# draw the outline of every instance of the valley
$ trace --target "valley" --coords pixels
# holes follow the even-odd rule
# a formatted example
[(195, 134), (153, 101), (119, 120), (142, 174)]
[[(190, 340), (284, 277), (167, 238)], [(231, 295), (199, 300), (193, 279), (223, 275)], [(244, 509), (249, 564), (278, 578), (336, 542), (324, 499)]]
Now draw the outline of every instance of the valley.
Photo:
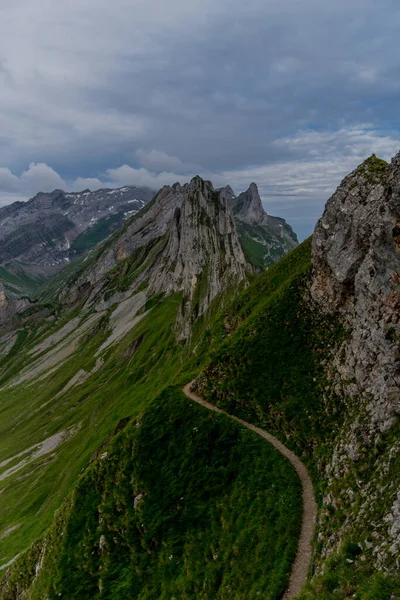
[[(373, 156), (345, 178), (329, 201), (312, 238), (299, 245), (290, 227), (264, 213), (255, 183), (237, 198), (229, 186), (218, 190), (198, 176), (185, 185), (164, 186), (136, 215), (49, 280), (33, 302), (23, 306), (5, 289), (0, 324), (0, 597), (5, 600), (57, 598), (220, 599), (293, 598), (299, 591), (301, 600), (385, 600), (400, 593), (398, 573), (399, 407), (399, 284), (400, 262), (395, 233), (400, 217), (400, 158), (398, 154), (389, 165)], [(261, 431), (305, 465), (314, 484), (318, 512), (315, 537), (311, 541), (315, 510), (308, 486), (308, 536), (301, 552), (302, 574), (293, 592), (289, 584), (302, 524), (302, 488), (295, 468), (270, 444), (257, 434)], [(196, 397), (186, 398), (181, 390), (191, 380)], [(268, 243), (265, 227), (272, 227), (274, 235)], [(198, 395), (209, 404), (197, 406)], [(213, 406), (230, 416), (208, 410)]]

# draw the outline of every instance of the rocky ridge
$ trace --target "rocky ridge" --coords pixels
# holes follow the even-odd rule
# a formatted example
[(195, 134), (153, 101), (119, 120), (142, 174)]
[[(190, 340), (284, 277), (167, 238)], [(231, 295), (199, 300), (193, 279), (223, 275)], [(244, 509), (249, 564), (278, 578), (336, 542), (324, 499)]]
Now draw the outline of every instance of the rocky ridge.
[(27, 202), (16, 202), (0, 209), (0, 265), (8, 267), (15, 265), (30, 272), (47, 275), (57, 272), (80, 251), (80, 247), (74, 248), (74, 241), (87, 230), (97, 227), (96, 241), (103, 239), (118, 227), (128, 218), (139, 211), (155, 195), (151, 189), (129, 186), (117, 189), (102, 189), (92, 192), (88, 190), (68, 193), (61, 190), (55, 190), (50, 193), (39, 193)]
[[(313, 280), (311, 290), (312, 297), (323, 312), (340, 315), (349, 334), (326, 368), (330, 387), (347, 408), (348, 416), (343, 430), (339, 432), (331, 461), (327, 466), (328, 490), (323, 503), (339, 507), (334, 491), (340, 486), (349, 518), (338, 533), (326, 540), (322, 531), (327, 524), (322, 521), (320, 539), (325, 542), (324, 555), (330, 555), (353, 526), (370, 533), (359, 540), (364, 548), (372, 548), (377, 568), (382, 568), (394, 562), (399, 569), (400, 541), (400, 481), (390, 475), (399, 457), (398, 428), (400, 409), (400, 153), (388, 164), (373, 156), (345, 178), (327, 204), (313, 236)], [(355, 464), (367, 461), (370, 455), (370, 462), (367, 473), (360, 475), (356, 488), (344, 484)], [(387, 445), (386, 451), (379, 456), (376, 451), (385, 438)], [(386, 514), (378, 514), (384, 509)]]
[(229, 186), (223, 189), (235, 218), (241, 244), (250, 263), (262, 270), (270, 266), (285, 254), (298, 245), (297, 237), (290, 225), (283, 219), (269, 215), (263, 208), (257, 185), (253, 182), (246, 191), (236, 197)]
[(86, 310), (95, 305), (104, 308), (104, 298), (108, 296), (107, 307), (121, 299), (119, 291), (110, 296), (109, 288), (113, 281), (106, 274), (119, 265), (126, 265), (127, 269), (139, 250), (145, 249), (143, 260), (137, 267), (129, 293), (145, 286), (147, 296), (183, 292), (183, 299), (177, 324), (180, 337), (189, 337), (191, 322), (205, 313), (215, 298), (232, 287), (246, 281), (246, 261), (237, 236), (234, 219), (225, 196), (213, 188), (212, 184), (197, 176), (185, 185), (164, 186), (149, 205), (120, 232), (110, 243), (106, 242), (102, 251), (90, 265), (84, 268), (71, 290), (70, 281), (65, 282), (64, 293), (70, 299), (79, 299), (82, 288), (87, 290)]

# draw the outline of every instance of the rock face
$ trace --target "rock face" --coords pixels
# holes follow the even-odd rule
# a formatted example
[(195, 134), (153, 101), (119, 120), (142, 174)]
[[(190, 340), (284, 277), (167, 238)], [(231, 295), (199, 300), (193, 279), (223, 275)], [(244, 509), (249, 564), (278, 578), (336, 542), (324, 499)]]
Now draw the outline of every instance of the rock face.
[[(352, 503), (346, 510), (349, 518), (341, 533), (331, 540), (325, 551), (329, 552), (352, 525), (371, 530), (371, 522), (376, 524), (372, 541), (365, 541), (365, 547), (372, 547), (377, 567), (390, 563), (390, 557), (400, 556), (400, 541), (397, 533), (400, 527), (398, 504), (400, 481), (388, 478), (392, 464), (400, 455), (400, 446), (394, 433), (398, 426), (400, 410), (400, 153), (389, 165), (373, 156), (345, 178), (327, 204), (325, 211), (316, 228), (313, 239), (313, 280), (311, 291), (313, 298), (325, 313), (339, 313), (347, 327), (348, 337), (342, 344), (333, 361), (327, 368), (327, 377), (338, 396), (347, 408), (348, 417), (344, 430), (338, 433), (338, 442), (327, 470), (332, 487), (344, 484), (345, 478), (357, 462), (372, 453), (385, 434), (388, 447), (367, 472), (369, 480), (365, 483), (360, 475), (357, 489), (343, 491), (342, 495), (352, 498), (359, 493), (360, 498), (352, 516)], [(386, 517), (377, 517), (386, 503), (389, 508)], [(328, 493), (325, 501), (328, 505), (333, 495)]]
[(400, 357), (399, 350), (400, 328), (400, 249), (397, 238), (400, 221), (400, 153), (388, 168), (375, 157), (370, 158), (344, 180), (327, 204), (324, 214), (316, 228), (313, 239), (313, 264), (314, 272), (312, 295), (328, 310), (341, 312), (352, 330), (351, 340), (346, 347), (347, 359), (343, 368), (343, 379), (352, 379), (346, 376), (346, 369), (355, 374), (358, 391), (368, 398), (368, 410), (371, 416), (370, 427), (382, 431), (390, 427), (396, 415), (400, 413)]
[(285, 254), (294, 248), (298, 243), (297, 236), (283, 218), (268, 216), (263, 207), (256, 183), (252, 183), (247, 191), (236, 197), (230, 188), (223, 188), (235, 218), (240, 240), (246, 256), (249, 262), (259, 269), (264, 269), (270, 266)]
[[(40, 193), (26, 203), (18, 202), (0, 209), (0, 265), (6, 266), (18, 264), (20, 269), (29, 264), (29, 272), (47, 275), (57, 272), (71, 259), (85, 249), (103, 239), (152, 199), (154, 192), (146, 188), (126, 187), (118, 189), (103, 189), (93, 192), (87, 190), (77, 193), (68, 193), (58, 190), (48, 193)], [(91, 235), (82, 240), (82, 233), (90, 231)], [(73, 243), (80, 236), (79, 243)]]
[(231, 201), (232, 210), (236, 218), (251, 225), (267, 225), (268, 221), (268, 216), (263, 207), (257, 186), (253, 181), (247, 190)]
[(195, 176), (189, 184), (164, 187), (142, 213), (129, 224), (81, 275), (75, 284), (75, 290), (88, 285), (92, 288), (87, 303), (88, 308), (97, 302), (104, 292), (104, 286), (109, 284), (106, 274), (117, 265), (132, 256), (135, 251), (145, 247), (143, 262), (138, 267), (138, 274), (131, 289), (133, 291), (146, 282), (148, 295), (163, 293), (183, 292), (184, 297), (178, 317), (177, 328), (179, 337), (189, 337), (191, 321), (203, 314), (218, 295), (246, 280), (245, 269), (246, 261), (237, 236), (234, 219), (225, 196), (214, 189), (211, 183)]

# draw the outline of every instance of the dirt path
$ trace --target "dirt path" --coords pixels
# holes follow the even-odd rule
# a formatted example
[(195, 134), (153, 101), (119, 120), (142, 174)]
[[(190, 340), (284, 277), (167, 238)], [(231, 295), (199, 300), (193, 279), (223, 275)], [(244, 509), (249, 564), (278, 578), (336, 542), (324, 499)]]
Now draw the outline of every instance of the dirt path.
[(225, 414), (229, 417), (257, 434), (269, 442), (282, 454), (289, 460), (294, 467), (299, 477), (302, 486), (303, 508), (302, 522), (296, 557), (293, 564), (288, 587), (283, 596), (282, 600), (290, 600), (299, 594), (306, 581), (311, 561), (312, 553), (312, 541), (317, 515), (317, 508), (312, 481), (304, 464), (296, 455), (282, 444), (277, 438), (261, 429), (235, 416), (229, 414), (204, 400), (193, 392), (191, 391), (191, 387), (194, 382), (190, 382), (183, 389), (186, 396), (197, 403), (208, 409), (216, 412)]

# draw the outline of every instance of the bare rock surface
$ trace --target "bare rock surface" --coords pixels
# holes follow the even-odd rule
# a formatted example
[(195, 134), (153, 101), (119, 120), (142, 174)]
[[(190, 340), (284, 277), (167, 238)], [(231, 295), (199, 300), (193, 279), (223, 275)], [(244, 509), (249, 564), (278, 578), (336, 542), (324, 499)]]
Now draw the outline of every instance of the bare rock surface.
[[(313, 277), (311, 295), (323, 313), (339, 313), (348, 333), (330, 363), (326, 367), (327, 383), (346, 408), (347, 417), (343, 427), (337, 434), (337, 442), (331, 459), (326, 468), (328, 487), (323, 504), (337, 506), (346, 500), (347, 521), (325, 544), (323, 555), (327, 556), (338, 547), (350, 529), (356, 527), (361, 531), (369, 532), (369, 537), (363, 540), (363, 549), (371, 551), (376, 568), (387, 568), (400, 553), (399, 528), (399, 504), (400, 480), (389, 477), (399, 456), (398, 429), (400, 413), (400, 152), (388, 165), (373, 155), (344, 179), (328, 202), (325, 211), (316, 228), (313, 239)], [(367, 461), (369, 455), (376, 456), (362, 475), (358, 475), (357, 485), (352, 487), (345, 481), (360, 460)], [(377, 456), (377, 450), (383, 439), (387, 440), (385, 453)], [(341, 498), (335, 497), (335, 489), (342, 489)], [(385, 517), (379, 516), (384, 506), (388, 512)], [(326, 522), (329, 529), (329, 517)]]

